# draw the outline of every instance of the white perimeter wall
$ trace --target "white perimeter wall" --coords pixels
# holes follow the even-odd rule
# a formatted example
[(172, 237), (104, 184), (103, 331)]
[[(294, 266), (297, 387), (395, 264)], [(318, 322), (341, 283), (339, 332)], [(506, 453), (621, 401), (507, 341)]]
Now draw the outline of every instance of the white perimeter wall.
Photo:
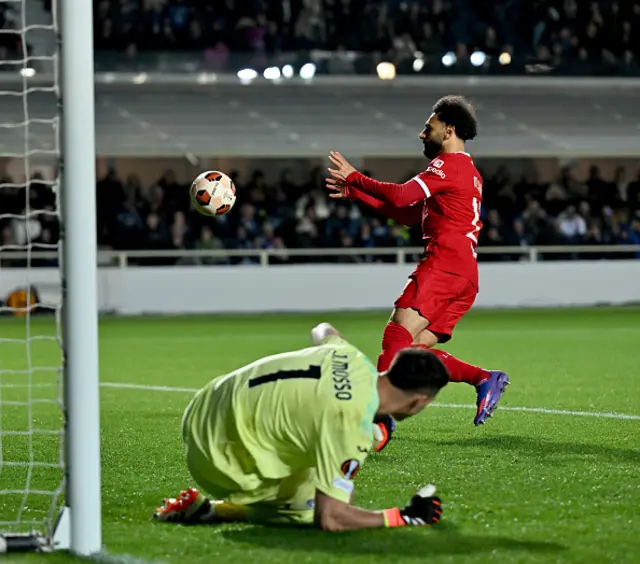
[[(414, 265), (352, 265), (244, 266), (99, 268), (99, 311), (126, 314), (154, 313), (160, 314), (234, 312), (311, 311), (355, 309), (390, 309)], [(640, 302), (640, 260), (582, 261), (490, 264), (486, 263), (480, 265), (480, 290), (475, 307), (519, 307), (589, 305)], [(24, 269), (0, 269), (0, 298), (4, 299), (8, 292), (30, 281), (40, 290), (42, 302), (55, 303), (60, 299), (59, 273), (56, 269), (35, 268), (28, 271)]]

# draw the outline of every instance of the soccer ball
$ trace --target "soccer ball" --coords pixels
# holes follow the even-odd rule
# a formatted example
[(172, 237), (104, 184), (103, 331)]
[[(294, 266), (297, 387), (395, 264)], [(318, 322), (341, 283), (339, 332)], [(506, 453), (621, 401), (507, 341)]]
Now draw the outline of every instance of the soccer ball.
[(197, 176), (193, 182), (190, 189), (191, 199), (196, 210), (200, 213), (207, 216), (218, 216), (228, 213), (234, 206), (236, 199), (236, 188), (232, 180), (224, 173), (217, 171), (206, 171)]

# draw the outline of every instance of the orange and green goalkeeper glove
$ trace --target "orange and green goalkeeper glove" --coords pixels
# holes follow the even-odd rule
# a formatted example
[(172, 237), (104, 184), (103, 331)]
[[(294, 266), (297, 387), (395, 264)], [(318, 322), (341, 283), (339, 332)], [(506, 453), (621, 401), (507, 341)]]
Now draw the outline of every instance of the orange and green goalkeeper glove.
[(412, 499), (409, 504), (403, 509), (395, 508), (389, 509), (384, 511), (385, 527), (394, 527), (411, 525), (414, 526), (429, 526), (434, 525), (439, 522), (442, 512), (441, 499), (435, 495), (435, 486), (429, 485), (422, 488)]

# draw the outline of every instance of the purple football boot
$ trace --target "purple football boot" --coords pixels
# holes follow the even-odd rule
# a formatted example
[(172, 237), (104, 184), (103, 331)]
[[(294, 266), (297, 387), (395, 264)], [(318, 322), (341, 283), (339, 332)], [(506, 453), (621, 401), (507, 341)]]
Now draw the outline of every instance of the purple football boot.
[(477, 411), (474, 420), (475, 426), (485, 424), (487, 418), (492, 416), (493, 412), (496, 408), (503, 392), (505, 391), (510, 382), (507, 374), (501, 371), (490, 371), (490, 377), (476, 387), (477, 393)]

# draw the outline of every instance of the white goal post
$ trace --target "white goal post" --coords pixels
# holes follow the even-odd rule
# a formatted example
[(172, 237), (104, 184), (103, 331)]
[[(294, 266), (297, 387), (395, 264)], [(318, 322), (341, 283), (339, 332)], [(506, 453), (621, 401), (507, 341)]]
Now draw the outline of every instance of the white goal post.
[[(26, 272), (32, 269), (31, 251), (57, 248), (63, 288), (61, 303), (37, 305), (55, 315), (57, 320), (34, 319), (29, 273), (24, 281), (23, 303), (0, 295), (0, 312), (16, 319), (0, 319), (0, 552), (67, 549), (83, 557), (102, 551), (98, 339), (93, 48), (92, 0), (53, 0), (52, 22), (35, 24), (31, 18), (44, 14), (42, 0), (0, 0), (1, 17), (7, 13), (14, 19), (2, 32), (19, 38), (24, 48), (0, 61), (0, 157), (0, 251), (26, 250)], [(25, 47), (33, 32), (53, 31), (52, 53), (31, 53)], [(55, 207), (31, 206), (32, 189), (36, 183), (55, 193)], [(59, 220), (60, 240), (46, 243), (40, 218), (48, 216)], [(60, 366), (53, 368), (50, 351), (42, 352), (39, 344), (49, 341), (62, 349)], [(25, 204), (20, 213), (1, 209), (8, 196)], [(50, 178), (32, 179), (43, 159), (49, 159)], [(42, 127), (50, 128), (52, 143), (42, 142)], [(42, 103), (42, 96), (57, 96), (57, 103)], [(42, 108), (48, 108), (53, 115), (41, 117)], [(55, 324), (54, 336), (44, 334)], [(53, 407), (63, 414), (57, 418), (52, 414)], [(12, 239), (12, 231), (20, 235), (19, 241)]]
[(102, 548), (101, 531), (100, 415), (98, 359), (97, 254), (95, 146), (94, 76), (93, 59), (93, 9), (91, 0), (58, 0), (61, 5), (61, 31), (60, 35), (62, 100), (62, 151), (63, 159), (61, 196), (63, 235), (63, 320), (65, 351), (65, 386), (67, 465), (66, 509), (70, 511), (70, 548), (75, 554), (86, 555), (99, 552)]

